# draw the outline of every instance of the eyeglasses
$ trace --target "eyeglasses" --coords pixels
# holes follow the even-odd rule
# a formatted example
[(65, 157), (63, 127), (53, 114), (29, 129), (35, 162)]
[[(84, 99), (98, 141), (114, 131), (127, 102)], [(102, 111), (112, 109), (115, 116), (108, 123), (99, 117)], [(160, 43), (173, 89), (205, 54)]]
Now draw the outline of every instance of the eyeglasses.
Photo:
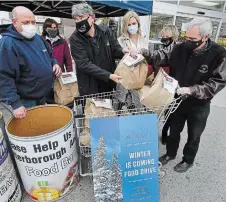
[(77, 23), (84, 20), (89, 18), (91, 16), (76, 16), (78, 17), (74, 18), (75, 22)]
[(189, 37), (185, 36), (184, 39), (187, 40), (194, 41), (198, 41), (202, 39), (198, 39), (194, 37)]

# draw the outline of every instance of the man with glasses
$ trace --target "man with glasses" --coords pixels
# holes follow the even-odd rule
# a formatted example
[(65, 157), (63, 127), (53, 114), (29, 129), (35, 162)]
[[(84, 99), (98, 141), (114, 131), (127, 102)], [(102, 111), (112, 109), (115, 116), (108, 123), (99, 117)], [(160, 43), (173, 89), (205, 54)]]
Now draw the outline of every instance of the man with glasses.
[(34, 14), (27, 8), (19, 6), (13, 9), (12, 14), (12, 25), (8, 28), (7, 32), (3, 33), (0, 42), (0, 100), (12, 106), (14, 116), (17, 118), (24, 118), (27, 113), (26, 108), (34, 107), (34, 106), (45, 103), (45, 96), (51, 91), (54, 73), (58, 78), (61, 74), (61, 69), (56, 60), (52, 56), (50, 48), (45, 43), (40, 36), (36, 34), (36, 23)]
[(76, 68), (80, 95), (87, 95), (97, 93), (108, 92), (113, 90), (118, 82), (120, 81), (121, 77), (115, 74), (114, 73), (116, 67), (115, 63), (115, 59), (120, 59), (125, 55), (123, 54), (130, 51), (127, 48), (123, 50), (109, 28), (105, 26), (98, 26), (94, 24), (95, 19), (95, 15), (93, 10), (89, 4), (83, 3), (73, 5), (72, 10), (72, 15), (74, 20), (76, 24), (76, 28), (75, 32), (71, 35), (70, 41), (71, 53), (76, 64)]
[(179, 83), (180, 88), (176, 91), (178, 95), (189, 95), (189, 98), (183, 101), (171, 118), (170, 134), (167, 140), (167, 153), (159, 159), (163, 165), (167, 164), (171, 160), (175, 159), (179, 147), (180, 139), (180, 135), (183, 130), (186, 120), (187, 122), (188, 138), (183, 151), (183, 158), (181, 162), (177, 164), (174, 168), (175, 171), (181, 173), (186, 171), (193, 166), (194, 161), (199, 148), (200, 138), (206, 126), (207, 119), (210, 112), (210, 102), (213, 97), (226, 86), (226, 50), (214, 42), (210, 40), (212, 33), (212, 23), (210, 19), (204, 18), (194, 18), (188, 25), (186, 33), (185, 42), (175, 45), (170, 58), (170, 75), (174, 77)]

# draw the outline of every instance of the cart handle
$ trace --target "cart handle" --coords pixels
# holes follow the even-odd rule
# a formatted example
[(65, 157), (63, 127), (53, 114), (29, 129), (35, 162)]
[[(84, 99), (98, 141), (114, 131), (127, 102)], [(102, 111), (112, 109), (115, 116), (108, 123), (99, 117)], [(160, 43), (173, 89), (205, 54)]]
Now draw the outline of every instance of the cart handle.
[(74, 114), (74, 118), (84, 118), (86, 116), (84, 115), (78, 115)]
[(189, 95), (187, 94), (183, 94), (185, 95), (181, 95), (180, 99), (183, 101), (189, 98)]

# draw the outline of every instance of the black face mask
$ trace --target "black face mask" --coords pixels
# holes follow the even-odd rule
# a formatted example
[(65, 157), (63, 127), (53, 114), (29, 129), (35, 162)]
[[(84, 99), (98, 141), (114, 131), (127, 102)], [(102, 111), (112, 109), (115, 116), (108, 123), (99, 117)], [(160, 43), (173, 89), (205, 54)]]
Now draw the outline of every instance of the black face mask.
[(167, 37), (169, 38), (161, 38), (161, 44), (162, 42), (165, 47), (166, 47), (170, 45), (173, 41), (172, 37)]
[(50, 29), (49, 30), (48, 28), (47, 33), (50, 38), (55, 38), (58, 34), (58, 30)]
[(191, 51), (192, 51), (199, 47), (203, 42), (202, 40), (197, 41), (185, 40), (184, 44), (185, 43), (184, 45), (185, 47), (186, 48)]
[(85, 34), (91, 29), (91, 27), (88, 21), (89, 16), (88, 18), (82, 21), (76, 23), (76, 28), (80, 33)]

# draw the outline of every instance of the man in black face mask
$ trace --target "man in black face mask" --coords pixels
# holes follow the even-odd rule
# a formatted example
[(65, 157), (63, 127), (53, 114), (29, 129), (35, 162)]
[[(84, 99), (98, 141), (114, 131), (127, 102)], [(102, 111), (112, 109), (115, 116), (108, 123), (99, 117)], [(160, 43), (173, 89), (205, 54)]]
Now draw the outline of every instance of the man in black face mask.
[(81, 3), (73, 6), (72, 11), (72, 15), (76, 23), (76, 30), (72, 35), (70, 39), (71, 52), (76, 64), (77, 78), (79, 87), (80, 95), (87, 95), (92, 94), (112, 91), (121, 78), (117, 75), (113, 73), (116, 67), (115, 63), (115, 59), (121, 59), (128, 50), (123, 50), (114, 36), (108, 27), (104, 26), (98, 26), (94, 24), (95, 17), (94, 12), (90, 5), (85, 3)]
[(188, 24), (188, 28), (186, 34), (186, 39), (184, 43), (175, 45), (175, 46), (171, 54), (170, 63), (170, 75), (178, 80), (180, 88), (176, 91), (178, 95), (188, 95), (189, 97), (187, 100), (183, 101), (172, 117), (170, 129), (170, 135), (167, 140), (167, 153), (159, 159), (163, 165), (174, 159), (176, 156), (180, 141), (180, 134), (184, 127), (186, 121), (187, 121), (188, 131), (188, 139), (183, 151), (183, 158), (181, 162), (174, 167), (174, 170), (181, 173), (186, 171), (192, 167), (198, 150), (201, 136), (205, 128), (208, 116), (210, 112), (210, 103), (212, 98), (226, 86), (226, 52), (224, 48), (211, 41), (210, 37), (212, 34), (212, 24), (210, 20), (205, 18), (196, 18)]

